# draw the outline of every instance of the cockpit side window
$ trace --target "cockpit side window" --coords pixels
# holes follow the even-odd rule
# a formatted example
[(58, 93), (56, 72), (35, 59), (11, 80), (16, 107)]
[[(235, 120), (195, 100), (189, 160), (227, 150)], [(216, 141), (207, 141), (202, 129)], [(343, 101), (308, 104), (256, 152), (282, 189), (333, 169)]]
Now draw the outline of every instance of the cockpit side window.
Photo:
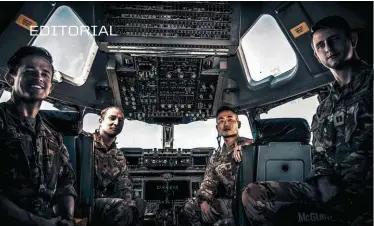
[(289, 42), (274, 18), (270, 15), (264, 13), (241, 38), (239, 49), (239, 57), (246, 75), (249, 83), (253, 85), (261, 83), (272, 77), (276, 78), (278, 76), (286, 78), (293, 75), (293, 71), (297, 66), (297, 58), (295, 53)]
[[(43, 101), (40, 109), (43, 110), (53, 110), (60, 111), (60, 110), (54, 107), (52, 103), (50, 103), (47, 101)], [(8, 91), (4, 90), (0, 98), (0, 103), (8, 101), (11, 97), (11, 93)]]
[(69, 6), (60, 6), (55, 11), (44, 26), (33, 28), (32, 35), (36, 36), (32, 43), (33, 46), (39, 46), (48, 50), (53, 57), (55, 70), (58, 72), (55, 80), (59, 82), (64, 81), (76, 86), (80, 86), (84, 84), (90, 72), (91, 67), (98, 49), (95, 39), (89, 27), (85, 25), (75, 12)]

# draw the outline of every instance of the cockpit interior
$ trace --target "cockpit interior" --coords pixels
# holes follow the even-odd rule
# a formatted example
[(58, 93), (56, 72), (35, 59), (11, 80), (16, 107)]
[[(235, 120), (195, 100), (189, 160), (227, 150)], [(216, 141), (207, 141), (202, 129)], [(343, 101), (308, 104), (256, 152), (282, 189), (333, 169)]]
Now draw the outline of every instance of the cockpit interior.
[[(238, 184), (266, 180), (302, 180), (311, 168), (311, 146), (310, 123), (318, 103), (325, 98), (334, 79), (330, 71), (321, 65), (316, 58), (311, 47), (310, 27), (313, 23), (327, 16), (336, 15), (344, 17), (360, 36), (357, 51), (363, 61), (373, 64), (373, 2), (280, 2), (276, 1), (252, 2), (225, 1), (105, 2), (40, 1), (36, 2), (1, 2), (3, 12), (0, 16), (0, 81), (2, 98), (10, 89), (3, 79), (7, 70), (7, 60), (20, 47), (26, 45), (40, 46), (50, 51), (54, 59), (55, 74), (53, 91), (46, 101), (52, 107), (41, 111), (65, 137), (65, 143), (71, 155), (71, 160), (79, 179), (77, 185), (84, 216), (89, 219), (93, 201), (93, 183), (92, 140), (78, 135), (81, 129), (92, 128), (93, 120), (84, 119), (86, 115), (98, 115), (103, 108), (113, 105), (121, 107), (125, 114), (127, 135), (118, 139), (139, 140), (129, 146), (124, 143), (120, 147), (126, 157), (136, 193), (146, 201), (145, 225), (180, 226), (187, 225), (180, 211), (186, 199), (195, 196), (203, 178), (208, 159), (217, 148), (215, 116), (218, 107), (225, 105), (236, 108), (248, 129), (242, 130), (241, 135), (255, 139), (255, 144), (243, 152), (242, 172), (238, 180)], [(243, 211), (237, 203), (236, 220), (240, 226), (245, 225)], [(135, 138), (131, 138), (132, 122), (145, 128)], [(283, 135), (285, 127), (294, 132)], [(153, 145), (150, 139), (156, 139), (157, 146)], [(152, 125), (159, 133), (153, 135)], [(179, 132), (190, 128), (190, 132)]]

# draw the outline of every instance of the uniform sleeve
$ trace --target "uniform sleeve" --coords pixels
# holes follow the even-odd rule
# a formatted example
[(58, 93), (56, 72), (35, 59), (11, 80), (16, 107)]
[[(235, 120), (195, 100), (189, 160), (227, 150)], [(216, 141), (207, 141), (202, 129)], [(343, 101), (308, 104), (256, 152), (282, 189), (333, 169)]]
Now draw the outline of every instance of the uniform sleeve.
[(68, 152), (66, 147), (63, 143), (60, 151), (62, 162), (60, 169), (57, 185), (56, 189), (55, 198), (61, 196), (67, 196), (72, 195), (75, 199), (78, 196), (75, 190), (74, 185), (76, 178), (75, 172), (74, 171), (72, 167)]
[(212, 203), (215, 194), (215, 190), (218, 184), (218, 179), (216, 174), (214, 170), (214, 155), (215, 157), (214, 153), (210, 158), (205, 173), (203, 182), (201, 184), (200, 188), (197, 193), (197, 197), (199, 201), (199, 202), (206, 201), (209, 203)]
[(116, 183), (115, 186), (115, 190), (118, 196), (119, 196), (123, 199), (128, 201), (133, 200), (134, 194), (133, 186), (133, 182), (132, 182), (128, 167), (127, 166), (126, 159), (122, 151), (118, 151), (115, 157), (119, 164), (119, 170), (120, 172), (114, 183)]
[(347, 194), (352, 195), (359, 193), (360, 194), (372, 194), (373, 182), (373, 73), (374, 69), (370, 69), (370, 73), (365, 74), (365, 82), (360, 89), (361, 96), (360, 97), (361, 101), (354, 107), (348, 110), (350, 115), (351, 120), (347, 122), (348, 126), (348, 129), (346, 129), (345, 140), (348, 145), (346, 145), (346, 149), (343, 153), (340, 164), (337, 166), (341, 174), (343, 182), (347, 185), (344, 190)]
[[(366, 100), (365, 108), (363, 107), (357, 109), (357, 113), (354, 113), (356, 119), (356, 123), (353, 123), (351, 130), (353, 131), (351, 137), (350, 145), (347, 145), (343, 155), (341, 163), (337, 166), (341, 174), (343, 182), (347, 185), (345, 191), (349, 194), (364, 193), (368, 186), (372, 188), (373, 166), (373, 129), (372, 96)], [(349, 137), (345, 138), (349, 140)]]
[(311, 125), (311, 129), (313, 133), (312, 150), (312, 169), (308, 176), (305, 180), (310, 180), (321, 176), (325, 176), (332, 175), (334, 172), (326, 157), (326, 151), (323, 146), (320, 139), (322, 135), (323, 134), (318, 134), (318, 128), (321, 126), (318, 121), (318, 117), (316, 113), (313, 117), (312, 123)]

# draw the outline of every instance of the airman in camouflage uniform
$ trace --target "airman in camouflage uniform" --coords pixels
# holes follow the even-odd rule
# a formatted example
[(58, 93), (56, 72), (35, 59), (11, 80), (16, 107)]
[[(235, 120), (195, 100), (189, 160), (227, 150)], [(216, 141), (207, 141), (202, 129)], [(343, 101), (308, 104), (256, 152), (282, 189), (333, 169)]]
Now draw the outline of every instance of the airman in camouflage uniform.
[(68, 152), (63, 143), (62, 136), (53, 129), (55, 125), (49, 124), (39, 113), (41, 102), (46, 99), (52, 89), (53, 69), (51, 56), (45, 49), (29, 46), (20, 48), (10, 59), (8, 63), (9, 71), (4, 78), (12, 88), (12, 96), (10, 100), (0, 104), (0, 211), (1, 225), (42, 225), (46, 226), (63, 225), (74, 225), (74, 199), (77, 195), (73, 187), (75, 176), (69, 158)]
[(133, 184), (130, 177), (124, 154), (116, 147), (115, 138), (122, 130), (124, 122), (124, 115), (120, 108), (116, 107), (108, 107), (102, 111), (100, 121), (100, 128), (90, 135), (94, 137), (95, 157), (95, 203), (93, 215), (93, 225), (123, 226), (140, 224), (144, 215), (145, 209), (145, 203), (140, 197), (136, 197), (133, 188)]
[(318, 60), (326, 67), (330, 69), (336, 80), (333, 85), (330, 95), (321, 102), (313, 119), (311, 129), (313, 133), (313, 166), (309, 177), (303, 182), (262, 182), (249, 184), (242, 194), (242, 200), (248, 220), (254, 225), (271, 225), (276, 212), (282, 205), (301, 202), (314, 203), (318, 206), (330, 208), (337, 213), (342, 213), (338, 217), (345, 222), (355, 225), (372, 225), (373, 179), (373, 69), (359, 59), (355, 50), (357, 42), (357, 34), (351, 31), (346, 21), (342, 17), (332, 16), (321, 20), (312, 27), (313, 41), (313, 49)]
[(238, 131), (241, 122), (238, 120), (238, 116), (232, 108), (224, 106), (217, 110), (217, 128), (219, 135), (223, 137), (225, 142), (222, 148), (218, 150), (210, 157), (201, 186), (197, 193), (197, 197), (187, 200), (184, 207), (184, 212), (191, 225), (196, 226), (202, 225), (203, 223), (216, 224), (225, 223), (229, 225), (233, 225), (232, 205), (232, 199), (234, 194), (235, 184), (235, 178), (237, 170), (237, 164), (235, 163), (234, 154), (238, 152), (241, 146), (252, 144), (252, 140), (238, 136)]

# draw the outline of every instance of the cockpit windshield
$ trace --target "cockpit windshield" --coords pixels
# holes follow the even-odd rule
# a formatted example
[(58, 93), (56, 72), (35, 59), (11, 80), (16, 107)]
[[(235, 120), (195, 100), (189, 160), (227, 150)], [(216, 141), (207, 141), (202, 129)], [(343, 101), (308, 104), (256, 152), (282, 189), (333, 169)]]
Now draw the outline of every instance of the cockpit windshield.
[[(162, 148), (162, 133), (163, 127), (159, 125), (149, 124), (140, 121), (130, 120), (125, 120), (122, 132), (118, 135), (116, 140), (118, 148), (129, 147), (136, 147), (148, 149), (151, 148)], [(89, 114), (85, 115), (83, 122), (83, 129), (87, 132), (93, 132), (99, 128), (99, 116), (95, 114)]]
[[(211, 147), (218, 148), (216, 125), (215, 119), (210, 119), (206, 121), (198, 121), (187, 124), (174, 125), (174, 141), (173, 148), (184, 148), (186, 149), (201, 147)], [(124, 126), (122, 131), (118, 136), (116, 141), (119, 148), (126, 147), (137, 147), (146, 149), (149, 148), (162, 148), (162, 137), (163, 128), (161, 125), (149, 124), (140, 121), (130, 120), (125, 120)], [(83, 122), (83, 129), (87, 132), (94, 132), (99, 126), (99, 115), (88, 113), (90, 114), (85, 115)], [(242, 126), (239, 131), (239, 135), (249, 138), (252, 138), (251, 130), (246, 115), (239, 115), (239, 119), (242, 123)], [(44, 100), (40, 109), (51, 110), (59, 110), (50, 103)], [(9, 91), (4, 91), (0, 99), (0, 102), (4, 102), (10, 99), (11, 95)]]
[[(218, 146), (217, 140), (216, 119), (210, 119), (206, 121), (201, 121), (193, 122), (188, 124), (174, 125), (174, 147), (179, 148), (185, 148), (208, 147), (212, 147), (217, 148)], [(243, 123), (239, 131), (239, 135), (249, 138), (252, 138), (252, 135), (248, 119), (245, 115), (239, 115), (239, 120)]]
[[(174, 125), (174, 139), (173, 148), (185, 148), (185, 149), (201, 147), (211, 147), (218, 148), (216, 125), (215, 119), (210, 119), (206, 121), (199, 121), (186, 124)], [(161, 125), (148, 124), (143, 122), (132, 120), (125, 120), (124, 126), (122, 132), (117, 137), (117, 145), (119, 148), (126, 147), (137, 147), (146, 149), (149, 148), (162, 148), (162, 131), (163, 129)], [(92, 132), (99, 127), (99, 116), (95, 114), (87, 114), (84, 119), (83, 124), (84, 131)], [(240, 115), (239, 118), (242, 123), (242, 126), (239, 131), (239, 135), (252, 138), (252, 134), (250, 128), (247, 117), (244, 115)]]

